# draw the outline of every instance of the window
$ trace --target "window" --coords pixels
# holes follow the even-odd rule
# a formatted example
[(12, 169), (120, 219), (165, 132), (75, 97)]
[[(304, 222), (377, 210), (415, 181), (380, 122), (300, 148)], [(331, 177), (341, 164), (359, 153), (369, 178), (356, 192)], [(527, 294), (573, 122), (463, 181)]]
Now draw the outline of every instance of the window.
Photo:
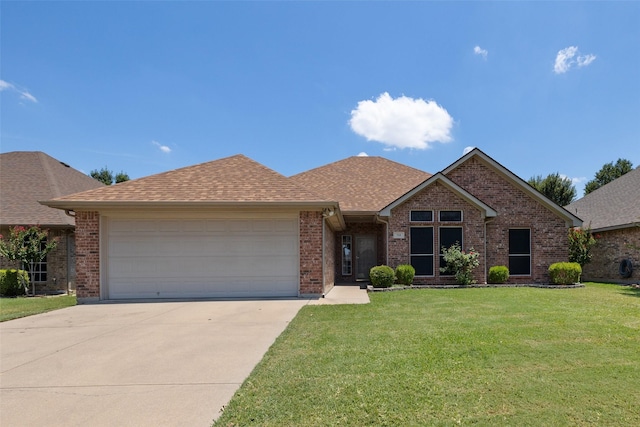
[(531, 238), (530, 229), (509, 229), (509, 269), (510, 275), (531, 275)]
[(433, 227), (412, 227), (410, 230), (410, 261), (416, 272), (416, 276), (433, 276), (434, 272), (434, 253), (433, 249), (434, 245), (433, 238)]
[[(446, 267), (446, 265), (442, 251), (443, 246), (447, 249), (457, 242), (463, 248), (463, 231), (462, 227), (440, 227), (439, 230), (439, 255), (440, 253), (439, 266), (442, 268)], [(452, 273), (444, 273), (448, 275)]]
[(342, 275), (352, 275), (352, 239), (350, 235), (342, 235)]
[(442, 222), (462, 222), (462, 211), (460, 210), (444, 210), (439, 212), (439, 220)]
[(433, 220), (433, 211), (429, 210), (414, 210), (410, 212), (410, 221), (415, 222), (432, 222)]
[[(41, 261), (33, 263), (34, 270), (33, 271), (33, 277), (30, 276), (30, 280), (32, 280), (35, 282), (47, 282), (47, 256)], [(29, 263), (24, 263), (23, 270), (27, 271), (30, 275), (31, 272), (29, 268)], [(46, 247), (47, 241), (43, 240), (41, 243), (41, 249), (44, 249)]]

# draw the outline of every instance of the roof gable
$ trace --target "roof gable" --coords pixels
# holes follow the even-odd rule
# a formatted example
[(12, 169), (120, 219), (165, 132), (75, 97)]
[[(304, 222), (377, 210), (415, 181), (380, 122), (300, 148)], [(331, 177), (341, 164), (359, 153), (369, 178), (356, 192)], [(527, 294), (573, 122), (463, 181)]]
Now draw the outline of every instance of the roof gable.
[(574, 202), (566, 206), (566, 209), (582, 218), (585, 224), (589, 224), (593, 231), (604, 231), (611, 229), (626, 228), (632, 226), (637, 226), (640, 222), (640, 168), (636, 168)]
[(557, 215), (562, 218), (574, 227), (578, 227), (582, 225), (582, 220), (578, 217), (549, 199), (512, 172), (499, 163), (479, 149), (475, 148), (441, 171), (444, 175), (448, 175), (452, 171), (467, 162), (474, 158), (478, 159), (483, 162), (496, 172), (503, 176), (515, 186)]
[(376, 213), (387, 205), (431, 176), (429, 173), (377, 156), (354, 156), (289, 177), (293, 182), (329, 199), (338, 201), (342, 212), (347, 214), (364, 213)]
[(392, 210), (426, 188), (439, 183), (443, 184), (447, 188), (471, 204), (475, 206), (482, 212), (484, 217), (495, 217), (498, 213), (489, 206), (450, 180), (444, 175), (441, 173), (437, 173), (384, 208), (380, 212), (380, 216), (390, 216)]
[(87, 190), (104, 187), (102, 183), (42, 152), (17, 151), (0, 154), (0, 217), (3, 225), (16, 225), (37, 224), (49, 226), (74, 226), (74, 219), (68, 216), (62, 211), (44, 206), (37, 202)]
[(205, 204), (251, 204), (274, 203), (290, 204), (301, 203), (315, 203), (328, 204), (327, 199), (314, 194), (291, 181), (284, 176), (243, 155), (236, 155), (225, 158), (182, 168), (110, 186), (62, 197), (46, 202), (48, 206), (77, 208), (81, 207), (131, 204), (188, 204), (192, 203)]

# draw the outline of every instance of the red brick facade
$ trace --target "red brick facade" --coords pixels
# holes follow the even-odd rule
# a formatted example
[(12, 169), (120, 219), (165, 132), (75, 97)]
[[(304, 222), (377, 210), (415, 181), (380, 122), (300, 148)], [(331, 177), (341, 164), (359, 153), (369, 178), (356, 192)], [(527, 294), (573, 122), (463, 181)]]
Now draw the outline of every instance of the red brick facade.
[(100, 216), (98, 212), (76, 211), (76, 290), (78, 299), (100, 299)]
[(323, 290), (323, 224), (324, 220), (321, 212), (303, 211), (299, 213), (300, 263), (300, 286), (299, 291), (300, 295), (322, 294)]
[[(367, 222), (347, 222), (347, 228), (337, 233), (334, 253), (335, 259), (335, 276), (338, 283), (345, 283), (356, 282), (357, 261), (354, 256), (358, 252), (356, 237), (360, 235), (367, 235), (376, 236), (376, 265), (381, 265), (386, 263), (386, 241), (384, 237), (385, 229), (384, 224), (378, 224), (371, 221)], [(343, 274), (342, 265), (342, 236), (351, 236), (353, 258), (352, 270), (350, 275)]]
[[(632, 227), (628, 228), (597, 233), (597, 243), (592, 249), (592, 261), (583, 267), (582, 281), (594, 281), (614, 283), (636, 283), (640, 282), (640, 227)], [(623, 278), (619, 273), (620, 262), (626, 259), (631, 260), (633, 267), (633, 271), (631, 277), (627, 278)]]

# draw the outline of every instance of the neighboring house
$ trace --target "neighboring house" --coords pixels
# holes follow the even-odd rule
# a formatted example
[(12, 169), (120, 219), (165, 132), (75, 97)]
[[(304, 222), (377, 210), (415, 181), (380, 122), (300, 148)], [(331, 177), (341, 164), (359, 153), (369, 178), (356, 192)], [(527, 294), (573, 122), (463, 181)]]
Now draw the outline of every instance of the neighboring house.
[[(585, 227), (591, 227), (592, 233), (597, 236), (597, 243), (592, 249), (592, 261), (584, 266), (582, 276), (584, 280), (618, 283), (637, 283), (640, 277), (640, 168), (637, 168), (590, 193), (578, 200), (568, 205), (566, 209), (583, 219)], [(630, 261), (633, 268), (632, 273), (629, 277), (620, 273), (620, 264)]]
[(379, 157), (352, 157), (288, 178), (242, 155), (238, 155), (47, 201), (45, 205), (73, 211), (76, 216), (78, 297), (83, 300), (145, 298), (251, 297), (320, 295), (328, 292), (337, 283), (353, 283), (366, 279), (372, 265), (412, 263), (416, 268), (415, 284), (452, 284), (453, 276), (440, 274), (440, 247), (460, 240), (464, 248), (474, 247), (480, 254), (481, 267), (476, 270), (476, 281), (485, 282), (487, 269), (493, 265), (510, 265), (512, 283), (539, 283), (548, 281), (547, 269), (551, 263), (568, 259), (567, 228), (582, 225), (582, 220), (549, 200), (477, 148), (435, 176)]
[[(38, 202), (82, 191), (103, 187), (102, 183), (41, 152), (9, 152), (0, 154), (0, 234), (7, 235), (10, 227), (19, 225), (24, 226), (36, 225), (49, 230), (49, 236), (58, 240), (57, 248), (36, 266), (35, 282), (36, 292), (54, 292), (74, 287), (75, 275), (75, 267), (74, 218), (68, 215), (62, 210), (54, 209), (43, 205)], [(23, 268), (0, 257), (0, 268)]]

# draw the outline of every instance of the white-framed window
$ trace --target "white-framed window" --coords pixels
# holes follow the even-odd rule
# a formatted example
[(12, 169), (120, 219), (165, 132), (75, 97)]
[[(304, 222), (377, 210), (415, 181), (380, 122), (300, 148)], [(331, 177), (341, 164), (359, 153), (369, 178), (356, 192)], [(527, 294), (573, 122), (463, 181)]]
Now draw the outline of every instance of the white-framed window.
[[(42, 283), (47, 282), (47, 255), (43, 260), (33, 263), (33, 277), (30, 276), (30, 280), (32, 280), (37, 283), (39, 282)], [(30, 275), (31, 272), (29, 263), (24, 263), (23, 270), (27, 271)], [(41, 243), (41, 249), (44, 249), (46, 247), (47, 241), (43, 240)]]
[(414, 267), (416, 276), (434, 276), (434, 227), (410, 227), (410, 264)]
[(410, 212), (410, 221), (413, 222), (433, 222), (433, 211), (431, 210), (413, 210), (411, 211)]
[(512, 276), (527, 276), (531, 275), (531, 230), (528, 228), (515, 228), (513, 229), (509, 229), (509, 274)]
[(342, 235), (342, 275), (348, 276), (352, 274), (352, 235)]
[[(449, 249), (453, 244), (458, 243), (462, 249), (464, 248), (463, 243), (463, 227), (439, 227), (439, 266), (442, 268), (446, 267), (446, 263), (444, 259), (443, 250), (442, 252), (443, 247)], [(448, 273), (443, 273), (440, 275), (452, 275), (453, 273), (446, 272)]]
[(442, 210), (440, 211), (439, 212), (439, 221), (442, 222), (462, 222), (463, 220), (462, 210)]

